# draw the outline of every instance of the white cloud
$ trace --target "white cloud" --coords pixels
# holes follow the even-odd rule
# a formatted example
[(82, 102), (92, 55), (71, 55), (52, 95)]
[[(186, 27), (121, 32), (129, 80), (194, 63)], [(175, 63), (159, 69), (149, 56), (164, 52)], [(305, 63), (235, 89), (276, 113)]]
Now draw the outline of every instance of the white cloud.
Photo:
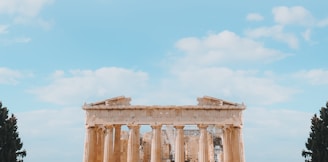
[[(305, 8), (301, 6), (294, 6), (290, 7), (284, 6), (273, 7), (272, 10), (275, 24), (273, 26), (265, 27), (260, 27), (246, 30), (246, 35), (251, 38), (257, 38), (268, 37), (280, 42), (286, 43), (290, 48), (297, 49), (299, 46), (299, 41), (298, 37), (303, 37), (303, 39), (309, 43), (315, 43), (311, 39), (311, 34), (314, 29), (318, 27), (324, 27), (328, 26), (328, 18), (322, 19), (318, 19), (312, 15), (310, 11)], [(252, 14), (248, 14), (247, 17), (248, 20), (256, 19), (257, 16)], [(300, 32), (299, 29), (304, 30), (304, 32)]]
[[(244, 139), (245, 143), (246, 159), (257, 159), (253, 162), (275, 162), (277, 159), (269, 159), (266, 157), (273, 157), (279, 155), (286, 158), (285, 161), (302, 161), (303, 159), (300, 154), (307, 138), (310, 130), (311, 118), (314, 115), (311, 113), (305, 112), (286, 109), (279, 109), (257, 108), (248, 107), (244, 112)], [(270, 149), (264, 150), (262, 148), (268, 148), (269, 145)], [(287, 147), (281, 147), (282, 145)], [(262, 154), (258, 154), (259, 151)]]
[(264, 19), (263, 16), (257, 13), (250, 13), (246, 16), (246, 20), (251, 21), (262, 21)]
[(12, 16), (12, 22), (8, 22), (6, 23), (13, 24), (31, 24), (41, 26), (42, 28), (47, 30), (51, 28), (53, 24), (53, 22), (44, 20), (40, 17), (40, 13), (44, 7), (52, 3), (53, 3), (54, 0), (1, 0), (0, 3), (0, 14), (6, 15), (10, 15), (11, 18)]
[(28, 37), (22, 37), (14, 39), (14, 42), (17, 43), (29, 43), (32, 39)]
[(262, 77), (260, 76), (259, 72), (254, 71), (238, 70), (233, 70), (228, 68), (220, 67), (202, 67), (200, 68), (192, 68), (181, 70), (174, 69), (174, 73), (178, 80), (179, 86), (180, 87), (179, 91), (189, 94), (200, 94), (223, 97), (224, 98), (232, 98), (236, 100), (245, 101), (250, 104), (270, 104), (282, 102), (287, 101), (297, 90), (281, 86), (272, 79), (266, 76)]
[[(4, 15), (8, 17), (9, 18), (6, 23), (6, 24), (10, 24), (10, 26), (20, 25), (24, 24), (25, 25), (37, 26), (43, 28), (41, 29), (47, 30), (51, 29), (54, 23), (53, 21), (44, 20), (40, 15), (40, 13), (44, 7), (54, 2), (54, 0), (0, 0), (0, 15)], [(30, 37), (22, 36), (11, 36), (11, 34), (8, 38), (4, 38), (0, 39), (0, 43), (5, 45), (9, 45), (17, 43), (28, 43), (32, 40)], [(9, 29), (9, 25), (0, 25), (0, 34), (9, 33)], [(18, 32), (12, 31), (10, 33), (16, 33)], [(10, 28), (13, 29), (15, 28)]]
[(174, 92), (169, 92), (175, 96), (183, 96), (183, 93), (196, 97), (200, 95), (209, 95), (229, 99), (245, 101), (255, 104), (270, 104), (287, 101), (297, 91), (293, 89), (279, 85), (272, 77), (262, 72), (251, 70), (238, 70), (230, 69), (229, 65), (243, 64), (256, 63), (254, 62), (266, 63), (283, 58), (288, 55), (272, 49), (266, 48), (260, 43), (248, 38), (241, 37), (230, 31), (224, 31), (218, 34), (211, 34), (203, 38), (192, 37), (180, 39), (176, 44), (176, 48), (180, 50), (180, 56), (173, 55), (169, 62), (171, 78), (166, 80), (165, 86), (174, 89)]
[(324, 19), (321, 20), (317, 23), (318, 27), (324, 27), (328, 26), (328, 18)]
[(300, 25), (310, 27), (324, 27), (328, 26), (328, 18), (320, 19), (317, 18), (312, 15), (311, 12), (302, 6), (294, 6), (292, 7), (280, 6), (278, 7), (274, 7), (272, 10), (272, 14), (273, 12), (275, 22), (281, 25)]
[(308, 30), (305, 30), (302, 34), (303, 37), (305, 41), (311, 41), (311, 29), (306, 29)]
[(180, 39), (176, 44), (176, 48), (185, 53), (183, 57), (178, 64), (185, 66), (189, 64), (194, 66), (197, 65), (212, 65), (226, 63), (237, 62), (242, 63), (240, 62), (246, 63), (259, 61), (264, 62), (268, 62), (280, 59), (286, 56), (286, 55), (279, 51), (272, 49), (265, 48), (261, 43), (248, 38), (244, 38), (239, 36), (233, 32), (229, 31), (224, 31), (217, 34), (210, 34), (204, 38), (200, 38), (192, 37)]
[(15, 70), (4, 67), (0, 67), (0, 84), (16, 84), (20, 81), (17, 81), (22, 78), (25, 75), (22, 72)]
[(57, 70), (54, 72), (53, 73), (51, 77), (53, 79), (64, 77), (65, 73), (65, 71), (61, 70)]
[(53, 0), (1, 0), (0, 3), (0, 14), (8, 14), (20, 16), (25, 17), (36, 17), (45, 5), (47, 5), (53, 2)]
[(311, 70), (306, 70), (300, 71), (294, 74), (294, 75), (296, 78), (300, 78), (305, 80), (314, 85), (324, 85), (328, 84), (328, 70), (322, 69), (313, 69)]
[(29, 37), (27, 37), (23, 36), (23, 37), (12, 38), (4, 39), (0, 39), (0, 44), (7, 45), (9, 45), (17, 43), (28, 43), (32, 41), (33, 40)]
[(314, 25), (316, 20), (308, 10), (301, 6), (285, 7), (287, 6), (280, 6), (278, 7), (274, 7), (272, 10), (273, 15), (274, 13), (274, 19), (278, 24), (285, 25), (294, 24), (299, 25), (310, 26)]
[(294, 34), (290, 33), (287, 33), (283, 31), (284, 27), (281, 25), (274, 25), (276, 26), (268, 27), (261, 27), (253, 29), (250, 29), (246, 31), (246, 35), (251, 38), (252, 38), (271, 37), (278, 41), (282, 42), (287, 43), (290, 48), (294, 48), (294, 49), (299, 47), (298, 39), (297, 38)]
[(60, 71), (56, 71), (52, 76), (52, 83), (49, 85), (31, 90), (30, 91), (38, 96), (42, 100), (58, 104), (62, 104), (79, 103), (93, 97), (104, 97), (124, 95), (129, 95), (137, 93), (141, 90), (146, 87), (147, 83), (148, 77), (147, 73), (140, 71), (135, 71), (121, 68), (111, 67), (105, 67), (93, 71), (91, 70), (73, 70), (69, 72), (68, 76), (65, 76), (64, 72)]
[(4, 34), (8, 33), (8, 30), (9, 26), (7, 25), (0, 25), (0, 34)]
[(39, 18), (36, 23), (40, 26), (45, 30), (49, 30), (54, 26), (55, 22), (52, 20), (44, 20), (40, 18)]

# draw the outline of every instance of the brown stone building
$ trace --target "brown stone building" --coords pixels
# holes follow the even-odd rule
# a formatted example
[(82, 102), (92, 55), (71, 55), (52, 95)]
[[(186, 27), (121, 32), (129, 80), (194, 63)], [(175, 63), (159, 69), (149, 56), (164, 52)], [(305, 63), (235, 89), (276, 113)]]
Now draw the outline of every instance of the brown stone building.
[[(130, 105), (130, 98), (118, 97), (94, 103), (84, 105), (83, 108), (86, 112), (86, 136), (85, 145), (84, 162), (169, 162), (173, 161), (178, 162), (245, 162), (242, 133), (242, 112), (246, 107), (242, 104), (234, 103), (206, 96), (202, 98), (198, 98), (198, 105), (168, 106), (160, 106)], [(140, 126), (151, 126), (151, 132), (140, 133)], [(128, 131), (122, 131), (122, 126), (128, 127)]]

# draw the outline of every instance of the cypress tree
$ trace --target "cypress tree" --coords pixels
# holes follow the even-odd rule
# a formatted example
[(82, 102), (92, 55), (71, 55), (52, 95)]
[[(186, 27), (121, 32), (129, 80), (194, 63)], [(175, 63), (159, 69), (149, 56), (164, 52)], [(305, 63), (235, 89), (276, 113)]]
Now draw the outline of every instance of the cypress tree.
[(312, 117), (311, 122), (311, 130), (309, 136), (306, 143), (305, 144), (306, 148), (307, 149), (302, 151), (302, 155), (305, 159), (305, 162), (328, 162), (328, 103), (327, 101), (326, 106), (327, 107), (322, 107), (320, 111), (320, 115), (319, 118), (316, 114)]
[(2, 107), (2, 103), (0, 101), (0, 162), (23, 162), (23, 159), (26, 155), (26, 151), (22, 150), (23, 144), (19, 136), (17, 124), (17, 119), (12, 113), (10, 117), (9, 118), (8, 112), (9, 112), (7, 108), (6, 107)]

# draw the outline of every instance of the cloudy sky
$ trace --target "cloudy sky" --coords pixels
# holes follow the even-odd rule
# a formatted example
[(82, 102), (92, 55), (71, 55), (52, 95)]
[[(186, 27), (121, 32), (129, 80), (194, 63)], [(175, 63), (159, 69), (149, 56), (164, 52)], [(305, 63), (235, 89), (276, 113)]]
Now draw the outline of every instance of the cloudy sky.
[(28, 153), (25, 162), (81, 162), (83, 157), (84, 127), (84, 111), (80, 108), (83, 104), (123, 95), (132, 98), (132, 104), (155, 104), (168, 105), (197, 104), (196, 98), (207, 95), (226, 100), (246, 104), (248, 109), (244, 112), (244, 133), (246, 160), (250, 162), (302, 162), (301, 152), (309, 132), (310, 118), (327, 102), (328, 72), (327, 62), (328, 40), (328, 1), (290, 1), (280, 0), (260, 2), (255, 0), (243, 1), (195, 1), (191, 0), (154, 2), (149, 0), (133, 1), (102, 0), (84, 1), (40, 0), (0, 0), (0, 99), (18, 118), (20, 136)]

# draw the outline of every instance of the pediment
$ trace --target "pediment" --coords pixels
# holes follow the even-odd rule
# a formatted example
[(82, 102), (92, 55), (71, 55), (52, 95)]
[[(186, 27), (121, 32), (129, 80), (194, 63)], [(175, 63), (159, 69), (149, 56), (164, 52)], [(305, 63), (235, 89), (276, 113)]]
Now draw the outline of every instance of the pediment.
[(120, 97), (116, 97), (112, 98), (97, 102), (89, 104), (92, 106), (97, 106), (101, 105), (110, 106), (119, 106), (117, 105), (125, 106), (129, 106), (130, 104), (131, 98), (128, 98), (124, 96), (118, 96)]
[(201, 106), (221, 106), (225, 105), (236, 106), (239, 104), (231, 102), (216, 98), (208, 96), (205, 96), (201, 98), (196, 99), (198, 100), (198, 105)]

